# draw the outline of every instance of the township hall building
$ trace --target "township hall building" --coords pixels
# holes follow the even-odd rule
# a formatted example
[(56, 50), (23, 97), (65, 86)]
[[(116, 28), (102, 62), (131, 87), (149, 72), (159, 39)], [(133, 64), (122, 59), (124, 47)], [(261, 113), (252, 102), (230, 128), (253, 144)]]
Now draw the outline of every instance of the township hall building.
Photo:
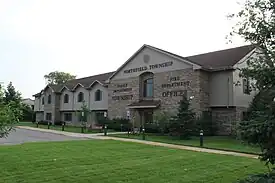
[(180, 56), (149, 45), (144, 45), (136, 52), (123, 64), (116, 71), (88, 77), (72, 80), (62, 85), (48, 85), (40, 92), (34, 95), (35, 99), (35, 104), (34, 109), (36, 113), (36, 121), (47, 120), (54, 122), (59, 121), (64, 121), (75, 125), (80, 124), (80, 119), (76, 112), (81, 110), (83, 103), (93, 112), (88, 117), (88, 123), (95, 124), (97, 117), (106, 113), (109, 119), (116, 118), (129, 118), (135, 127), (139, 127), (145, 123), (149, 123), (153, 121), (153, 113), (158, 112), (165, 111), (171, 114), (176, 114), (179, 103), (183, 95), (187, 96), (191, 101), (191, 106), (195, 112), (199, 115), (205, 112), (211, 112), (213, 118), (216, 122), (219, 128), (220, 133), (230, 134), (233, 127), (231, 123), (242, 118), (256, 92), (257, 91), (251, 90), (251, 84), (248, 79), (239, 77), (239, 69), (247, 66), (246, 61), (255, 55), (255, 48), (250, 45), (207, 53), (185, 57)]

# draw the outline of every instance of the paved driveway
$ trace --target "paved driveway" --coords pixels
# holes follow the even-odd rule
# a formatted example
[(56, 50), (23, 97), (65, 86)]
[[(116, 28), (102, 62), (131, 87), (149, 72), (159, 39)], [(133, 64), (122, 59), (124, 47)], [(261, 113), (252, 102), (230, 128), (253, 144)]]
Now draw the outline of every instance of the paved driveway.
[(46, 132), (36, 131), (31, 130), (23, 129), (16, 128), (16, 131), (12, 131), (7, 138), (0, 138), (0, 145), (9, 144), (20, 144), (25, 142), (29, 142), (48, 141), (56, 141), (75, 140), (79, 140), (84, 139), (86, 138), (73, 137), (56, 134)]

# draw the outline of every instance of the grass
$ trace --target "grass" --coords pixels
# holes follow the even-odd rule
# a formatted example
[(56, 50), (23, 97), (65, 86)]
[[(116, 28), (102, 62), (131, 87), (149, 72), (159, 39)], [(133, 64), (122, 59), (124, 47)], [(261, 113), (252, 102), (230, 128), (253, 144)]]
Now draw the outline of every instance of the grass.
[[(65, 126), (64, 131), (68, 132), (81, 133), (81, 127), (73, 126)], [(24, 126), (35, 127), (36, 129), (37, 125), (31, 122), (21, 122), (17, 125), (20, 126)], [(103, 133), (101, 129), (86, 129), (85, 128), (84, 133)], [(62, 126), (57, 126), (54, 125), (50, 126), (51, 131), (52, 130), (55, 130), (62, 131)], [(48, 129), (48, 126), (47, 125), (43, 125), (39, 124), (38, 128)], [(110, 132), (113, 130), (108, 130), (108, 132)]]
[(127, 142), (123, 142), (108, 140), (86, 140), (82, 141), (76, 141), (37, 143), (29, 143), (20, 145), (8, 146), (0, 146), (0, 165), (1, 169), (0, 180), (1, 183), (45, 183), (57, 183), (61, 182), (72, 183), (96, 182), (113, 183), (119, 182), (136, 183), (142, 182), (145, 183), (175, 183), (179, 182), (184, 183), (195, 183), (199, 182), (216, 183), (229, 183), (234, 182), (239, 178), (243, 178), (251, 174), (266, 172), (264, 165), (258, 159), (204, 153), (165, 148)]
[[(257, 147), (250, 146), (241, 142), (240, 140), (237, 140), (231, 137), (225, 136), (205, 136), (204, 139), (204, 147), (207, 148), (225, 150), (240, 152), (257, 154), (260, 153), (260, 149)], [(196, 146), (200, 146), (200, 142), (199, 137), (194, 137), (189, 140), (180, 140), (174, 137), (173, 138), (169, 136), (163, 136), (152, 134), (147, 134), (145, 139), (149, 141), (161, 142), (166, 143), (182, 145)], [(126, 138), (138, 139), (142, 139), (142, 135), (132, 135), (128, 136), (127, 134), (117, 134), (113, 135), (109, 135), (112, 136)]]

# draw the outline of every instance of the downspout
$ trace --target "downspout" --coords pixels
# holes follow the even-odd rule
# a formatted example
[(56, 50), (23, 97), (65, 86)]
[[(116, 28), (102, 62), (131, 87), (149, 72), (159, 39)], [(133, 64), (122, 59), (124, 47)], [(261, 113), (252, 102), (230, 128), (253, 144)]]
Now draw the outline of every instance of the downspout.
[(229, 76), (227, 80), (228, 80), (228, 86), (227, 84), (228, 90), (227, 88), (228, 93), (227, 100), (227, 108), (229, 108), (230, 98), (230, 83)]

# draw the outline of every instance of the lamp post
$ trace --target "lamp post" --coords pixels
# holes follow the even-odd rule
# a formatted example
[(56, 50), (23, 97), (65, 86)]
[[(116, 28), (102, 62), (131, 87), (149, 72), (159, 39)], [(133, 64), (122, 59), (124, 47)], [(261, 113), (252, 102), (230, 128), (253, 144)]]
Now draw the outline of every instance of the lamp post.
[(105, 123), (104, 126), (104, 136), (108, 135), (107, 134), (107, 127), (106, 122), (107, 116), (107, 112), (104, 112)]
[(104, 136), (107, 136), (107, 125), (105, 123), (104, 128)]
[(36, 125), (37, 129), (38, 127), (39, 122), (37, 120)]
[(50, 129), (50, 122), (48, 120), (48, 129)]
[(200, 146), (203, 147), (203, 130), (200, 130)]
[(142, 131), (142, 139), (145, 140), (145, 128), (143, 126)]
[(81, 128), (81, 133), (84, 133), (84, 112), (81, 112), (81, 119), (82, 123)]
[(64, 131), (65, 123), (64, 121), (62, 124), (62, 131)]

